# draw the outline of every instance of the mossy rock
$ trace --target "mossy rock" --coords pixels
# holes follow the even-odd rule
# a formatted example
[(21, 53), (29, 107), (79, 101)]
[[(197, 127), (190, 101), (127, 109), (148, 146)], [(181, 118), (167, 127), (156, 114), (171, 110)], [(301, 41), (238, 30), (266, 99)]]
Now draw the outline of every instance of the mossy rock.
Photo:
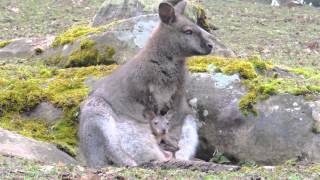
[[(215, 71), (220, 71), (226, 75), (238, 74), (242, 79), (241, 83), (250, 91), (240, 100), (239, 107), (246, 116), (250, 111), (255, 115), (254, 104), (256, 104), (257, 100), (263, 100), (269, 97), (269, 96), (289, 93), (295, 95), (318, 95), (320, 92), (320, 73), (314, 70), (298, 68), (298, 69), (287, 68), (282, 70), (285, 72), (291, 72), (290, 77), (282, 77), (278, 75), (279, 72), (272, 71), (277, 68), (269, 62), (260, 59), (256, 56), (248, 59), (239, 59), (233, 58), (229, 59), (209, 56), (207, 57), (198, 57), (192, 58), (188, 61), (189, 69), (193, 72), (210, 72), (209, 64), (215, 65)], [(273, 74), (278, 74), (277, 77)]]
[[(298, 158), (303, 159), (307, 159), (316, 162), (320, 162), (320, 154), (318, 150), (319, 146), (320, 138), (317, 131), (318, 120), (313, 117), (315, 106), (313, 105), (315, 101), (320, 99), (320, 92), (318, 88), (320, 84), (319, 72), (308, 69), (296, 69), (279, 67), (257, 57), (245, 59), (229, 58), (229, 59), (218, 57), (208, 56), (206, 57), (196, 57), (190, 58), (188, 62), (190, 70), (194, 72), (189, 80), (186, 82), (187, 88), (188, 99), (197, 99), (197, 109), (201, 126), (199, 130), (200, 142), (197, 156), (202, 159), (209, 160), (217, 149), (233, 162), (237, 163), (245, 160), (267, 165), (283, 163), (290, 159)], [(275, 72), (279, 75), (274, 76)]]
[(95, 41), (89, 38), (85, 38), (78, 41), (76, 45), (75, 43), (64, 58), (58, 51), (58, 55), (52, 57), (52, 56), (47, 58), (46, 63), (48, 65), (52, 65), (56, 66), (69, 68), (70, 67), (85, 67), (97, 65), (107, 65), (115, 63), (114, 57), (115, 53), (115, 49), (114, 48), (107, 45), (96, 45)]
[[(6, 65), (0, 67), (0, 127), (4, 128), (35, 139), (56, 144), (60, 148), (72, 156), (76, 155), (78, 143), (77, 136), (77, 115), (80, 102), (86, 97), (90, 89), (83, 84), (87, 77), (92, 76), (97, 78), (107, 75), (115, 69), (117, 65), (101, 66), (94, 66), (83, 68), (75, 68), (61, 69), (51, 68), (40, 64), (31, 66), (23, 65)], [(49, 102), (55, 106), (63, 109), (63, 116), (52, 123), (41, 119), (26, 118), (23, 113), (30, 111), (42, 102)]]
[(95, 28), (87, 26), (76, 26), (69, 29), (63, 33), (58, 35), (55, 39), (51, 45), (54, 49), (55, 48), (59, 46), (63, 46), (63, 45), (72, 43), (77, 40), (84, 36), (85, 36), (91, 33), (97, 33), (102, 31), (98, 28)]

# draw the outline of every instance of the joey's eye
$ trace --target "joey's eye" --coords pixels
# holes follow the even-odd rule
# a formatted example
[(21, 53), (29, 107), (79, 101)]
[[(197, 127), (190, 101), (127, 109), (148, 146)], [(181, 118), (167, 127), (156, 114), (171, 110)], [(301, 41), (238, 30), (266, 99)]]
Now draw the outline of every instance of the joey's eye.
[(154, 122), (155, 125), (159, 124), (157, 123), (159, 122)]
[(183, 32), (188, 35), (192, 35), (193, 33), (193, 31), (191, 30), (187, 30)]

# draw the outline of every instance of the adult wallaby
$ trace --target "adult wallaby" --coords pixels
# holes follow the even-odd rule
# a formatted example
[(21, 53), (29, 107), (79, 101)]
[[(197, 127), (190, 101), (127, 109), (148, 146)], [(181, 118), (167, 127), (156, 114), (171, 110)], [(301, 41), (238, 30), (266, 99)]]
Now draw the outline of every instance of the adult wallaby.
[[(135, 166), (146, 162), (166, 160), (164, 155), (158, 145), (149, 127), (148, 120), (143, 116), (143, 112), (147, 109), (162, 114), (169, 109), (175, 112), (172, 118), (172, 126), (169, 132), (171, 138), (177, 140), (180, 149), (176, 153), (176, 159), (185, 160), (189, 160), (195, 153), (198, 142), (197, 123), (192, 111), (187, 102), (185, 95), (185, 88), (184, 84), (187, 73), (186, 66), (186, 58), (195, 55), (205, 55), (210, 53), (213, 47), (212, 43), (207, 36), (208, 34), (193, 22), (183, 15), (184, 10), (186, 5), (186, 1), (181, 1), (174, 7), (168, 3), (161, 3), (159, 6), (159, 16), (161, 21), (152, 34), (145, 47), (134, 57), (116, 70), (110, 75), (98, 81), (94, 89), (86, 100), (82, 103), (80, 113), (80, 127), (79, 131), (80, 143), (80, 147), (84, 155), (87, 164), (92, 167), (103, 167), (111, 162), (119, 166)], [(151, 96), (153, 101), (149, 102)]]

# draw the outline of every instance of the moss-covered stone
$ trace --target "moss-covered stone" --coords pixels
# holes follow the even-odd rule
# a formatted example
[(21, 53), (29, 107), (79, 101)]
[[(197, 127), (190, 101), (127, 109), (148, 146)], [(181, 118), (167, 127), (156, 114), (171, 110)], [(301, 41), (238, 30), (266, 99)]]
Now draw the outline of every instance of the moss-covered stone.
[(115, 50), (111, 47), (106, 46), (104, 50), (105, 51), (101, 52), (95, 47), (95, 43), (93, 40), (89, 39), (83, 39), (80, 44), (80, 48), (76, 50), (74, 50), (68, 58), (67, 62), (64, 67), (85, 67), (94, 65), (98, 65), (105, 64), (105, 65), (110, 64), (114, 62), (112, 59), (115, 53)]
[(10, 41), (12, 40), (7, 40), (3, 41), (0, 41), (0, 48), (4, 48), (5, 47), (12, 42)]
[[(89, 76), (99, 77), (107, 75), (113, 71), (117, 66), (116, 65), (102, 66), (94, 66), (83, 68), (73, 68), (63, 69), (49, 68), (40, 64), (31, 66), (23, 65), (10, 65), (0, 66), (0, 105), (1, 109), (0, 116), (0, 127), (14, 131), (23, 135), (44, 141), (56, 144), (60, 148), (71, 155), (76, 155), (77, 139), (77, 127), (78, 125), (76, 120), (80, 103), (87, 95), (90, 89), (82, 83)], [(30, 110), (43, 101), (49, 101), (57, 107), (62, 107), (65, 116), (53, 124), (50, 124), (41, 119), (26, 119), (20, 115), (23, 113)]]
[(248, 89), (248, 93), (239, 100), (239, 107), (245, 116), (251, 112), (257, 116), (257, 112), (254, 107), (258, 100), (263, 100), (273, 95), (288, 93), (295, 95), (299, 95), (320, 94), (320, 73), (313, 70), (300, 68), (301, 69), (286, 69), (290, 72), (297, 75), (303, 75), (303, 78), (299, 77), (285, 78), (279, 78), (278, 75), (269, 77), (265, 74), (272, 69), (273, 65), (267, 61), (263, 61), (257, 56), (247, 59), (238, 59), (234, 58), (230, 59), (226, 58), (210, 56), (198, 57), (191, 58), (188, 62), (190, 71), (195, 72), (210, 72), (209, 65), (212, 64), (217, 68), (214, 70), (230, 75), (238, 73), (242, 80), (242, 84)]
[(53, 42), (51, 46), (54, 47), (56, 47), (71, 43), (72, 43), (76, 40), (91, 33), (96, 33), (101, 32), (101, 29), (88, 26), (77, 26), (75, 27), (74, 27), (57, 36)]

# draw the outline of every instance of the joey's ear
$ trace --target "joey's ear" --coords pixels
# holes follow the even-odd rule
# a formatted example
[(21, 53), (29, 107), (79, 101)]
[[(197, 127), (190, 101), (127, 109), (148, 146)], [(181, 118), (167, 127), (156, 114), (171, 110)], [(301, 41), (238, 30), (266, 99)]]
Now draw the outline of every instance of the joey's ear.
[(174, 114), (173, 111), (168, 111), (165, 115), (166, 119), (168, 119), (170, 121), (172, 118)]
[(180, 14), (184, 14), (186, 8), (187, 2), (184, 0), (180, 1), (180, 2), (176, 4), (174, 8), (175, 8), (175, 12)]
[(166, 24), (168, 24), (174, 22), (176, 18), (175, 14), (175, 10), (171, 4), (164, 2), (162, 3), (160, 3), (159, 8), (159, 16), (162, 22)]
[(155, 113), (151, 111), (145, 111), (143, 114), (144, 117), (151, 121), (152, 120), (156, 117)]

